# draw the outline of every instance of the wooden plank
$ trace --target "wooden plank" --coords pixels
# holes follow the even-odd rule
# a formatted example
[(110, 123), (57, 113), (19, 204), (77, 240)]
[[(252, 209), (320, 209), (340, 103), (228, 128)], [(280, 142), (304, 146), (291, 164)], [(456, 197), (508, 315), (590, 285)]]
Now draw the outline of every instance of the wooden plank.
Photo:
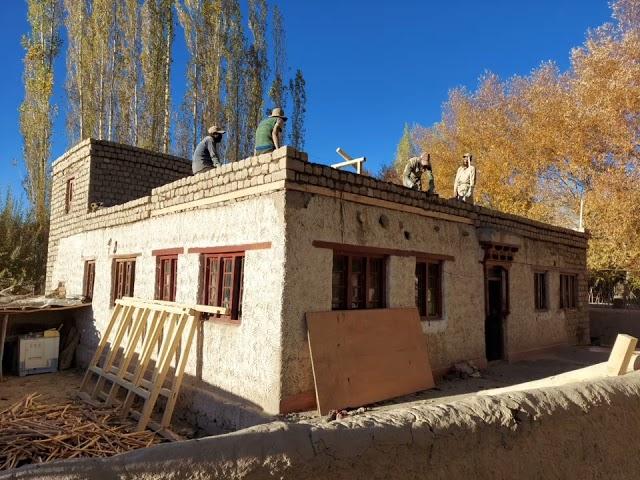
[(426, 347), (426, 340), (421, 328), (417, 308), (391, 309), (337, 311), (310, 313), (306, 315), (318, 410), (323, 415), (334, 409), (355, 407), (435, 387)]
[(150, 308), (160, 311), (167, 311), (171, 313), (183, 313), (184, 310), (194, 310), (203, 313), (207, 313), (225, 315), (227, 314), (227, 309), (223, 307), (197, 304), (183, 304), (169, 301), (141, 299), (130, 297), (123, 297), (123, 300), (129, 303), (140, 305), (143, 304)]
[(187, 321), (189, 325), (187, 339), (185, 344), (181, 345), (181, 350), (178, 364), (170, 390), (170, 395), (167, 402), (160, 424), (163, 428), (169, 427), (175, 405), (181, 385), (190, 349), (199, 319), (199, 313), (194, 316), (189, 316)]
[[(170, 328), (170, 332), (163, 348), (159, 363), (159, 367), (154, 371), (154, 375), (152, 379), (153, 387), (148, 398), (145, 402), (137, 427), (137, 431), (144, 430), (147, 426), (158, 396), (160, 389), (163, 385), (171, 363), (182, 336), (189, 314), (183, 314), (178, 320), (176, 328)], [(171, 327), (174, 327), (173, 321)]]
[(607, 363), (607, 374), (610, 376), (618, 376), (625, 373), (630, 361), (632, 354), (635, 349), (638, 339), (626, 334), (618, 334)]
[(135, 328), (132, 337), (128, 339), (127, 349), (125, 351), (123, 360), (118, 369), (118, 374), (116, 375), (109, 374), (107, 377), (112, 383), (110, 391), (105, 403), (106, 406), (111, 406), (118, 393), (121, 383), (109, 377), (114, 377), (119, 380), (123, 380), (135, 353), (140, 338), (147, 322), (151, 310), (147, 308), (138, 309), (138, 317), (135, 323)]
[[(97, 365), (104, 350), (109, 341), (110, 334), (118, 320), (119, 317), (122, 311), (125, 307), (119, 304), (116, 304), (109, 323), (95, 352), (89, 364), (89, 367)], [(88, 368), (79, 388), (80, 391), (84, 391), (88, 384), (89, 380), (91, 377), (91, 370)]]
[(354, 245), (355, 244), (346, 244), (314, 240), (311, 246), (318, 248), (324, 248), (347, 253), (369, 254), (386, 255), (408, 257), (416, 257), (427, 260), (446, 261), (454, 261), (455, 257), (450, 255), (429, 253), (420, 251), (394, 249), (378, 247)]
[[(124, 337), (133, 317), (136, 307), (130, 306), (125, 312), (117, 330), (116, 336), (112, 343), (108, 354), (102, 367), (104, 371), (109, 371), (115, 360), (118, 353)], [(104, 376), (100, 376), (95, 385), (92, 394), (92, 398), (97, 398), (97, 393), (101, 391), (105, 380)]]

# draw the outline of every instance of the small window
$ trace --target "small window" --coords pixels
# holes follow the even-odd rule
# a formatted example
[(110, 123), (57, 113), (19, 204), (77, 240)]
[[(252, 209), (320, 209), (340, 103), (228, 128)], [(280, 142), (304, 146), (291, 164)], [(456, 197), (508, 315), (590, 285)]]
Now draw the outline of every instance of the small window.
[(66, 185), (65, 202), (65, 213), (69, 213), (70, 211), (74, 193), (74, 178), (69, 178), (67, 181)]
[(383, 308), (385, 304), (385, 259), (381, 256), (368, 256), (334, 253), (332, 280), (332, 309), (336, 310), (351, 309), (360, 309)]
[(416, 303), (420, 316), (432, 320), (438, 319), (442, 318), (442, 263), (438, 262), (418, 261), (416, 262), (415, 281), (415, 293)]
[(228, 313), (227, 317), (232, 320), (241, 320), (242, 314), (244, 269), (244, 252), (229, 254), (203, 254), (203, 288), (201, 296), (203, 304), (213, 306), (218, 306), (226, 308)]
[(85, 261), (84, 275), (83, 288), (83, 295), (87, 301), (93, 300), (92, 299), (94, 287), (95, 275), (95, 260)]
[(123, 297), (130, 297), (134, 295), (135, 271), (135, 265), (136, 261), (135, 258), (117, 259), (114, 262), (114, 276), (113, 299), (114, 301)]
[(547, 285), (547, 276), (546, 272), (534, 272), (534, 292), (535, 310), (548, 310)]
[(172, 255), (168, 256), (157, 256), (156, 273), (156, 289), (155, 298), (156, 300), (175, 301), (176, 295), (177, 265), (178, 255)]
[(577, 299), (578, 295), (577, 286), (577, 275), (561, 274), (560, 277), (560, 309), (573, 309), (577, 308)]

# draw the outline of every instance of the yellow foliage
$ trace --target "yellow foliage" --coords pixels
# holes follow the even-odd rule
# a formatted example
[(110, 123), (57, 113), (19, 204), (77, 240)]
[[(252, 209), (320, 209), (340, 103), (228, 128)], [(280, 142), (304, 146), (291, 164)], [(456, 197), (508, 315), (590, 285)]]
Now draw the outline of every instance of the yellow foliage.
[(581, 199), (585, 202), (585, 227), (592, 232), (588, 264), (593, 268), (640, 269), (640, 221), (635, 203), (639, 195), (640, 83), (640, 0), (618, 0), (611, 5), (616, 23), (605, 25), (589, 33), (584, 45), (571, 51), (571, 68), (563, 73), (552, 63), (544, 63), (526, 76), (502, 80), (490, 72), (483, 75), (476, 90), (472, 92), (459, 88), (451, 91), (440, 122), (429, 128), (419, 128), (414, 133), (422, 150), (431, 154), (436, 183), (441, 196), (453, 196), (452, 183), (464, 152), (473, 152), (477, 172), (476, 202), (491, 208), (572, 228), (577, 228)]

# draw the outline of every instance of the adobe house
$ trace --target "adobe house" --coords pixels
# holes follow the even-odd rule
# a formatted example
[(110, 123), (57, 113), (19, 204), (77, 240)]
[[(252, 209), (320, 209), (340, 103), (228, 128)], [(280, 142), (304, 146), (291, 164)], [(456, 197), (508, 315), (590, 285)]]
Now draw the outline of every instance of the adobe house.
[(457, 361), (472, 360), (481, 367), (498, 358), (512, 361), (558, 345), (588, 343), (589, 335), (586, 302), (586, 234), (455, 201), (436, 198), (367, 177), (308, 162), (306, 154), (287, 147), (193, 176), (187, 160), (118, 144), (90, 139), (80, 143), (54, 162), (47, 284), (49, 289), (64, 281), (67, 291), (92, 297), (92, 314), (76, 320), (83, 334), (77, 357), (85, 365), (109, 319), (115, 297), (130, 296), (226, 306), (229, 315), (204, 321), (188, 365), (179, 406), (205, 429), (246, 426), (270, 415), (314, 407), (314, 385), (306, 335), (305, 312), (317, 311), (418, 306), (432, 366), (437, 377)]

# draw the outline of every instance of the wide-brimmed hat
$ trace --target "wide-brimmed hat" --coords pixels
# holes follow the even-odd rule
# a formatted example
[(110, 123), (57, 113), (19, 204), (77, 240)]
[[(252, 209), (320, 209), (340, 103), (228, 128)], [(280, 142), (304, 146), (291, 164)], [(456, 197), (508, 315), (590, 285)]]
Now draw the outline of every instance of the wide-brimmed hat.
[(216, 125), (213, 125), (208, 129), (208, 133), (211, 134), (217, 133), (222, 134), (226, 133), (226, 131), (220, 127)]
[(282, 108), (281, 108), (278, 107), (273, 109), (271, 114), (270, 117), (276, 117), (281, 118), (286, 121), (288, 119), (287, 118), (284, 114), (284, 112)]

